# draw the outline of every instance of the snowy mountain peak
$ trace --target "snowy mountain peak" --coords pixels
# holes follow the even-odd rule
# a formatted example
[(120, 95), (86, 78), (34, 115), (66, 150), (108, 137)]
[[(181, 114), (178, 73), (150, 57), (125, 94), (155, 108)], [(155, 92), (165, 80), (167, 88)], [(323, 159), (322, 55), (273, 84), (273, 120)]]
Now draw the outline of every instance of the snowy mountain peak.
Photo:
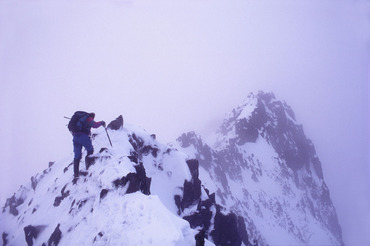
[[(308, 167), (311, 158), (316, 158), (313, 144), (304, 134), (302, 125), (297, 124), (293, 110), (284, 102), (277, 100), (273, 92), (265, 93), (261, 91), (257, 94), (249, 94), (248, 99), (243, 104), (232, 111), (225, 119), (219, 131), (221, 133), (215, 145), (218, 148), (225, 148), (227, 144), (237, 143), (239, 145), (243, 145), (246, 143), (255, 143), (258, 138), (263, 138), (275, 149), (280, 157), (286, 160), (289, 167), (295, 171), (303, 167)], [(322, 172), (320, 167), (316, 164), (317, 175), (322, 178)]]
[(316, 154), (313, 144), (304, 134), (302, 125), (297, 123), (292, 109), (284, 102), (277, 100), (273, 93), (258, 92), (257, 94), (250, 94), (246, 100), (227, 115), (217, 134), (217, 140), (214, 148), (204, 143), (200, 136), (192, 132), (183, 135), (177, 139), (179, 148), (190, 156), (199, 160), (200, 164), (200, 178), (216, 195), (216, 200), (220, 201), (222, 205), (245, 219), (249, 236), (262, 245), (274, 244), (291, 245), (301, 244), (342, 245), (341, 230), (334, 207), (331, 201), (329, 191), (324, 181), (320, 162)]

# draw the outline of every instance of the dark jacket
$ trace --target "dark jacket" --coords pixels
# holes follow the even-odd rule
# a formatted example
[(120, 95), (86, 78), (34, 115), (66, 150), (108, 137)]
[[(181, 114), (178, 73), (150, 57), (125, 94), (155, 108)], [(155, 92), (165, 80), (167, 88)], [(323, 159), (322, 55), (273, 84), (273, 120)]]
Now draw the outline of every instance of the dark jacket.
[(91, 135), (91, 128), (97, 128), (103, 125), (104, 123), (104, 121), (95, 122), (93, 117), (88, 117), (86, 120), (86, 127), (84, 127), (84, 129), (80, 132), (76, 132), (72, 134), (75, 135), (84, 134)]

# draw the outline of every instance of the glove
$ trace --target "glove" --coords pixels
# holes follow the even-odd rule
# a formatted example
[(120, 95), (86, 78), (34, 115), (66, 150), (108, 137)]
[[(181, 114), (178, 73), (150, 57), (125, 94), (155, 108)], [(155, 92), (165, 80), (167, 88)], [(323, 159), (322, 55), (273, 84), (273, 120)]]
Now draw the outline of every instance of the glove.
[(105, 129), (106, 125), (105, 121), (101, 121), (101, 124)]

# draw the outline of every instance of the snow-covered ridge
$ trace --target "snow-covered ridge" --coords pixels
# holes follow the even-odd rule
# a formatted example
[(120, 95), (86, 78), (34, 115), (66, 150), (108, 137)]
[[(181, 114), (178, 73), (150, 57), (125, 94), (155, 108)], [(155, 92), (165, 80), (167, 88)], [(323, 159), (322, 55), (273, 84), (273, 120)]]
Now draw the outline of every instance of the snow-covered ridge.
[(92, 164), (88, 169), (88, 175), (79, 179), (76, 184), (72, 183), (73, 173), (72, 154), (50, 165), (46, 170), (32, 177), (29, 183), (21, 187), (6, 203), (0, 215), (0, 229), (3, 245), (177, 245), (230, 245), (234, 246), (265, 245), (343, 245), (341, 229), (313, 144), (304, 134), (302, 125), (297, 123), (292, 109), (285, 103), (276, 99), (273, 93), (260, 93), (251, 95), (226, 117), (218, 133), (216, 148), (205, 143), (202, 138), (194, 132), (184, 133), (171, 145), (159, 143), (155, 135), (135, 126), (123, 123), (122, 116), (108, 124), (108, 131), (114, 147), (111, 147), (104, 129), (97, 129), (92, 136), (95, 153), (92, 157)]
[[(113, 146), (111, 148), (104, 129), (97, 129), (92, 136), (95, 153), (92, 157), (93, 163), (89, 167), (87, 176), (81, 177), (74, 185), (72, 181), (73, 175), (72, 154), (52, 164), (44, 171), (32, 177), (30, 182), (19, 189), (6, 203), (0, 216), (0, 229), (3, 245), (159, 245), (213, 245), (212, 241), (228, 240), (239, 233), (235, 231), (226, 236), (218, 236), (220, 228), (216, 228), (213, 220), (221, 220), (233, 215), (226, 212), (217, 204), (212, 194), (207, 193), (198, 177), (198, 161), (188, 159), (187, 155), (157, 141), (154, 136), (141, 129), (131, 125), (110, 124), (111, 128), (108, 130)], [(201, 208), (207, 207), (207, 218), (201, 218)], [(242, 241), (238, 235), (236, 240)], [(208, 224), (206, 229), (202, 224)], [(234, 226), (239, 226), (235, 221)], [(81, 163), (81, 169), (85, 163)]]
[[(170, 211), (175, 210), (174, 206), (167, 208), (164, 204), (168, 205), (177, 186), (181, 186), (185, 179), (190, 177), (190, 173), (183, 170), (186, 166), (185, 162), (178, 162), (177, 169), (170, 167), (172, 163), (165, 158), (178, 159), (182, 157), (175, 154), (163, 157), (161, 174), (165, 179), (152, 179), (153, 184), (151, 188), (153, 195), (147, 196), (139, 192), (126, 194), (128, 186), (115, 186), (114, 181), (135, 172), (134, 163), (129, 159), (132, 147), (129, 142), (129, 136), (134, 132), (127, 126), (119, 131), (109, 131), (111, 136), (114, 148), (107, 148), (109, 144), (104, 131), (98, 130), (93, 140), (95, 149), (103, 151), (94, 155), (97, 160), (88, 170), (89, 174), (78, 181), (76, 185), (72, 184), (73, 167), (70, 163), (73, 156), (68, 157), (55, 163), (41, 174), (36, 175), (29, 184), (22, 187), (14, 196), (15, 203), (7, 202), (1, 217), (1, 232), (8, 245), (25, 245), (25, 237), (28, 245), (50, 244), (53, 240), (51, 235), (59, 230), (60, 238), (60, 245), (161, 245), (190, 245), (194, 240), (195, 231), (191, 229), (188, 223)], [(164, 147), (156, 143), (153, 139), (146, 137), (145, 141), (159, 148)], [(160, 171), (154, 168), (148, 168), (147, 175), (154, 175)], [(30, 232), (25, 235), (24, 229), (30, 226)], [(169, 182), (165, 186), (162, 182)]]

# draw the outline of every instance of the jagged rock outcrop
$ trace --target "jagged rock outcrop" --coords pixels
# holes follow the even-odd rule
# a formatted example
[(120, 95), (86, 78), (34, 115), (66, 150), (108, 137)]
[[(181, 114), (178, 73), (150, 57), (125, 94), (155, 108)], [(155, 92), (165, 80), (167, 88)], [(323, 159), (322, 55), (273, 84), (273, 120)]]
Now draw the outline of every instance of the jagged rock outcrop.
[(125, 187), (127, 183), (128, 185), (126, 192), (127, 194), (132, 193), (139, 191), (146, 195), (150, 195), (150, 188), (151, 178), (148, 178), (146, 175), (145, 169), (142, 163), (139, 164), (134, 166), (136, 172), (134, 173), (131, 172), (124, 176), (120, 179), (113, 181), (115, 187)]
[[(243, 237), (245, 245), (250, 245), (244, 223), (240, 220), (236, 220), (237, 216), (233, 213), (224, 211), (225, 215), (221, 212), (222, 207), (216, 203), (214, 194), (206, 194), (206, 188), (202, 187), (202, 183), (199, 177), (199, 162), (195, 159), (188, 159), (186, 163), (190, 172), (191, 178), (184, 180), (183, 187), (180, 187), (182, 194), (176, 194), (173, 199), (177, 207), (177, 213), (186, 220), (189, 221), (191, 228), (200, 228), (196, 236), (196, 245), (204, 245), (204, 240), (208, 239), (212, 241), (218, 240), (216, 245), (228, 245), (237, 246), (241, 245), (242, 239)], [(144, 139), (140, 138), (135, 134), (129, 135), (129, 141), (132, 146), (134, 151), (131, 151), (130, 159), (142, 165), (142, 162), (145, 156), (150, 156), (154, 158), (158, 157), (159, 148), (155, 146), (146, 144)], [(215, 219), (219, 222), (218, 226), (211, 230), (210, 225), (213, 224)], [(161, 163), (153, 165), (159, 170), (163, 170)], [(234, 228), (226, 233), (225, 227)], [(168, 148), (165, 153), (169, 153), (172, 151)], [(183, 212), (186, 210), (190, 210), (193, 212)], [(197, 218), (195, 223), (193, 223), (195, 217)], [(150, 137), (154, 140), (153, 136)]]
[[(62, 237), (62, 233), (59, 227), (60, 227), (60, 224), (58, 224), (48, 240), (48, 244), (46, 245), (51, 246), (57, 246), (59, 244), (60, 240)], [(44, 244), (42, 245), (44, 246)]]
[[(174, 198), (178, 209), (178, 214), (180, 215), (189, 222), (192, 228), (201, 228), (196, 238), (197, 240), (197, 245), (204, 245), (204, 238), (211, 239), (217, 245), (241, 245), (243, 241), (246, 246), (250, 245), (248, 238), (248, 234), (246, 230), (243, 218), (239, 217), (234, 213), (229, 211), (227, 212), (223, 207), (216, 203), (215, 194), (209, 194), (209, 191), (203, 187), (199, 178), (199, 165), (198, 160), (192, 159), (187, 161), (191, 174), (191, 180), (189, 181), (185, 180), (182, 196), (177, 194)], [(187, 208), (192, 212), (185, 212)]]
[(45, 229), (45, 226), (35, 226), (29, 225), (25, 227), (24, 226), (25, 239), (28, 246), (32, 246), (33, 244), (33, 239), (37, 239), (38, 235)]
[(114, 130), (118, 130), (122, 128), (124, 123), (124, 121), (122, 115), (121, 115), (114, 120), (110, 122), (107, 126), (108, 129)]

